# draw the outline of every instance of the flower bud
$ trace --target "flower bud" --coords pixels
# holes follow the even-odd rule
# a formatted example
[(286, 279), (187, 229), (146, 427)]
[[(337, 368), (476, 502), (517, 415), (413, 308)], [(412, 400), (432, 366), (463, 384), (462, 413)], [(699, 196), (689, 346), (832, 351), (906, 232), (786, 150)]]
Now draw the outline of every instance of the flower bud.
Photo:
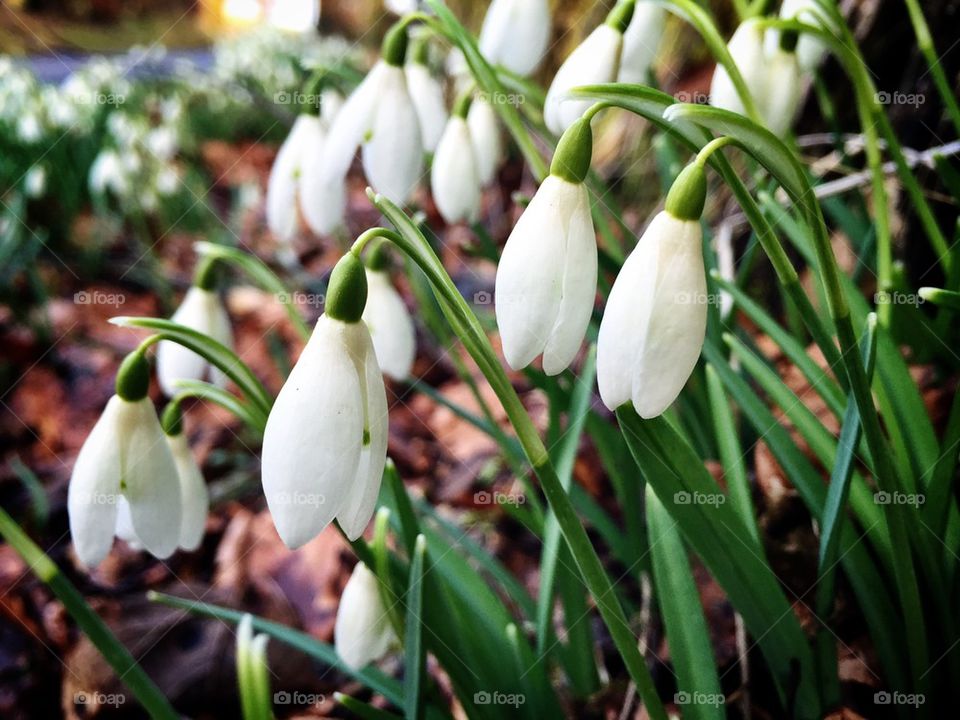
[(631, 21), (623, 35), (623, 45), (617, 82), (646, 84), (648, 72), (662, 40), (666, 16), (666, 9), (652, 2), (639, 2), (635, 7)]
[(479, 40), (480, 51), (490, 63), (501, 66), (521, 76), (528, 76), (539, 66), (549, 42), (551, 27), (551, 17), (547, 0), (493, 0), (488, 8), (481, 30)]
[[(741, 22), (728, 43), (728, 50), (746, 85), (747, 89), (754, 101), (758, 103), (766, 88), (766, 60), (764, 52), (764, 31), (757, 17)], [(715, 69), (710, 88), (710, 105), (746, 116), (746, 111), (738, 92), (724, 66), (718, 63)]]
[(384, 374), (398, 381), (403, 381), (409, 378), (415, 357), (415, 330), (412, 318), (403, 300), (390, 281), (389, 275), (386, 269), (373, 269), (368, 266), (366, 273), (368, 292), (367, 301), (362, 318), (370, 332), (378, 364)]
[(481, 187), (478, 166), (468, 123), (464, 116), (455, 114), (448, 122), (436, 151), (431, 169), (431, 187), (433, 196), (439, 211), (447, 223), (475, 220), (480, 213)]
[(343, 591), (337, 613), (334, 631), (335, 649), (345, 664), (354, 669), (358, 669), (383, 657), (398, 640), (383, 602), (377, 577), (361, 562), (356, 565)]

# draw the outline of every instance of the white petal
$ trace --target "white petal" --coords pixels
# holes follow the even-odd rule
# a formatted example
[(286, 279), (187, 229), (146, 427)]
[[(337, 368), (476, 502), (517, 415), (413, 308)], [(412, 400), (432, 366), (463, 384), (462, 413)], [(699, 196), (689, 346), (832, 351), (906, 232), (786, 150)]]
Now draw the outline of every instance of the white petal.
[(623, 36), (623, 46), (617, 82), (644, 84), (647, 80), (647, 75), (662, 40), (666, 16), (665, 8), (650, 2), (638, 2), (635, 7), (631, 21)]
[(323, 315), (277, 398), (268, 418), (262, 448), (262, 476), (265, 495), (280, 537), (289, 548), (299, 547), (320, 533), (340, 511), (357, 474), (363, 433), (363, 414), (359, 376), (347, 350), (347, 325)]
[(306, 157), (303, 151), (307, 124), (316, 119), (306, 114), (300, 114), (277, 154), (269, 177), (266, 198), (266, 218), (268, 227), (273, 235), (281, 242), (289, 242), (295, 236), (297, 225), (297, 210), (296, 203), (298, 180), (301, 164)]
[(568, 99), (567, 94), (572, 88), (583, 85), (612, 82), (616, 78), (623, 39), (621, 34), (606, 24), (602, 24), (595, 29), (568, 57), (557, 72), (546, 96), (544, 118), (549, 129), (558, 136), (583, 114), (594, 101)]
[(338, 608), (334, 631), (335, 649), (342, 660), (351, 668), (358, 669), (384, 656), (396, 639), (380, 594), (377, 577), (361, 562), (357, 564), (343, 591)]
[(338, 227), (343, 221), (345, 202), (345, 179), (358, 147), (366, 134), (370, 131), (384, 73), (387, 66), (382, 61), (377, 63), (350, 96), (336, 115), (330, 127), (321, 153), (316, 157), (307, 159), (301, 169), (300, 202), (305, 221), (313, 232), (321, 235), (329, 233)]
[(110, 551), (113, 541), (118, 499), (120, 495), (120, 465), (118, 416), (122, 401), (118, 396), (113, 396), (85, 441), (75, 462), (68, 489), (68, 511), (71, 534), (77, 555), (85, 566), (91, 567), (100, 563)]
[(144, 549), (143, 543), (139, 539), (133, 526), (132, 516), (129, 503), (121, 494), (117, 502), (116, 531), (116, 536), (125, 542), (132, 550), (139, 551)]
[(651, 300), (652, 306), (646, 331), (641, 336), (638, 355), (633, 371), (632, 399), (637, 413), (644, 418), (656, 417), (665, 411), (676, 399), (696, 365), (704, 342), (708, 302), (702, 248), (702, 236), (699, 222), (678, 220), (668, 216), (671, 225), (661, 230), (657, 251), (657, 277)]
[(550, 337), (543, 351), (543, 370), (549, 375), (556, 375), (568, 367), (576, 355), (582, 343), (594, 307), (597, 282), (597, 252), (596, 237), (591, 215), (589, 198), (586, 188), (581, 184), (576, 186), (576, 196), (568, 200), (564, 206), (566, 226), (565, 231), (563, 281), (560, 306)]
[(768, 129), (777, 136), (783, 135), (790, 129), (801, 99), (802, 91), (802, 78), (796, 55), (777, 48), (767, 60), (766, 92), (761, 96), (760, 109)]
[(490, 103), (479, 97), (475, 97), (468, 112), (467, 121), (474, 150), (474, 154), (481, 186), (487, 185), (494, 179), (496, 172), (505, 153), (505, 147), (496, 112)]
[[(740, 24), (729, 41), (728, 48), (736, 66), (740, 72), (751, 96), (756, 102), (764, 91), (765, 75), (765, 59), (763, 45), (763, 30), (754, 18)], [(715, 69), (710, 88), (710, 104), (742, 115), (746, 114), (744, 107), (726, 69), (719, 62)]]
[[(784, 0), (780, 7), (779, 16), (783, 19), (797, 19), (807, 24), (831, 30), (830, 24), (819, 9), (815, 0)], [(828, 50), (828, 46), (817, 37), (807, 34), (801, 34), (798, 40), (795, 51), (801, 69), (806, 72), (814, 70), (822, 61)], [(768, 55), (772, 55), (773, 51), (778, 48), (780, 40), (780, 33), (773, 29), (769, 29), (766, 34), (765, 41)]]
[(133, 530), (145, 549), (158, 558), (165, 558), (172, 554), (178, 546), (181, 523), (180, 485), (175, 463), (151, 400), (145, 398), (135, 402), (122, 401), (121, 432), (121, 476), (122, 492), (129, 504)]
[(651, 296), (656, 283), (658, 242), (661, 235), (672, 230), (676, 221), (666, 213), (660, 212), (652, 221), (623, 265), (611, 289), (600, 325), (597, 350), (597, 376), (599, 393), (604, 403), (609, 409), (614, 410), (632, 399), (633, 369), (639, 354), (640, 339), (646, 331), (653, 306)]
[(397, 204), (404, 204), (416, 187), (421, 177), (423, 166), (423, 143), (416, 112), (406, 86), (405, 76), (401, 68), (385, 65), (383, 82), (381, 82), (371, 130), (362, 147), (362, 155), (364, 170), (368, 180), (373, 188)]
[(416, 111), (421, 131), (422, 140), (424, 149), (430, 152), (435, 150), (442, 134), (447, 120), (447, 114), (444, 98), (443, 88), (439, 80), (434, 77), (426, 66), (420, 63), (412, 63), (405, 66), (405, 71), (408, 90)]
[[(232, 346), (232, 335), (228, 316), (219, 297), (216, 292), (204, 290), (192, 285), (185, 294), (180, 306), (171, 318), (172, 321), (207, 335), (228, 347)], [(157, 357), (157, 377), (162, 390), (169, 397), (177, 392), (176, 382), (180, 380), (203, 380), (211, 366), (201, 356), (173, 341), (162, 341), (158, 344)], [(215, 373), (214, 380), (219, 384), (224, 384), (225, 380), (221, 374)]]
[(203, 537), (209, 506), (209, 495), (202, 473), (191, 450), (185, 434), (181, 432), (174, 436), (166, 436), (167, 443), (173, 456), (177, 470), (180, 484), (181, 516), (181, 527), (179, 545), (184, 550), (192, 551), (198, 547)]
[(551, 174), (543, 183), (513, 229), (504, 248), (497, 270), (495, 290), (495, 312), (506, 362), (514, 369), (524, 368), (543, 351), (557, 318), (562, 298), (565, 235), (564, 210), (576, 198), (577, 187)]
[(366, 441), (361, 448), (358, 469), (344, 506), (336, 517), (348, 539), (354, 540), (361, 535), (372, 517), (379, 494), (386, 457), (388, 434), (388, 411), (384, 384), (370, 335), (362, 322), (350, 327), (349, 344), (352, 359), (362, 374), (362, 385), (361, 394), (365, 398), (367, 427)]
[(383, 373), (396, 380), (405, 380), (409, 377), (415, 357), (415, 328), (410, 314), (403, 300), (391, 283), (387, 273), (367, 270), (368, 290), (367, 302), (362, 317), (371, 334), (378, 364)]
[(533, 72), (541, 62), (550, 37), (551, 19), (547, 0), (493, 0), (485, 16), (479, 39), (480, 50), (489, 62), (500, 65), (524, 77)]
[(445, 221), (452, 224), (464, 220), (474, 220), (479, 213), (481, 194), (479, 175), (469, 128), (466, 121), (459, 117), (452, 117), (448, 123), (437, 149), (431, 170), (431, 188), (438, 209)]

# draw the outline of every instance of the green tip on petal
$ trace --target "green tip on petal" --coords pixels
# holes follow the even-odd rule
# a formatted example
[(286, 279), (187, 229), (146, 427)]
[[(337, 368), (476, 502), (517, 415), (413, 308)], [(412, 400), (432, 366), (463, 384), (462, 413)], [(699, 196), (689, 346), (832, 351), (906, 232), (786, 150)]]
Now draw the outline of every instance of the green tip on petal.
[(621, 34), (625, 32), (632, 19), (635, 7), (635, 0), (622, 0), (610, 11), (604, 23), (616, 30)]
[(150, 377), (149, 365), (143, 350), (139, 349), (128, 355), (121, 364), (116, 377), (115, 388), (116, 394), (124, 400), (131, 402), (136, 402), (146, 397), (148, 393)]
[(667, 195), (665, 207), (666, 211), (675, 217), (682, 220), (698, 220), (701, 216), (704, 208), (707, 186), (706, 176), (703, 167), (695, 162), (687, 166), (678, 176)]
[(393, 25), (388, 31), (385, 36), (382, 45), (382, 57), (385, 62), (396, 67), (403, 67), (407, 53), (408, 39), (407, 28), (406, 24), (401, 20)]
[(182, 409), (179, 402), (174, 401), (167, 404), (161, 416), (161, 425), (164, 432), (167, 436), (174, 437), (183, 433), (183, 416)]
[(367, 282), (363, 263), (355, 253), (349, 251), (338, 262), (331, 273), (326, 300), (325, 311), (326, 315), (334, 319), (348, 323), (354, 323), (359, 322), (366, 304), (367, 294)]
[(550, 173), (571, 183), (582, 183), (589, 171), (592, 158), (593, 136), (589, 118), (580, 118), (569, 127), (561, 137), (551, 164)]
[(779, 45), (782, 50), (789, 53), (795, 52), (799, 37), (799, 33), (794, 30), (785, 30), (780, 33)]

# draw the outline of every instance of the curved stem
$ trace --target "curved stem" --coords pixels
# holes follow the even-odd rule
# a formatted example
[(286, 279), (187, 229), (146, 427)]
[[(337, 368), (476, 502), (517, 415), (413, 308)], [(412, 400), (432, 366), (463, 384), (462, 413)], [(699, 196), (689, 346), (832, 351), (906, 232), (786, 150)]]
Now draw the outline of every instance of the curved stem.
[(544, 493), (577, 565), (622, 658), (644, 701), (649, 714), (658, 720), (666, 720), (666, 715), (649, 671), (607, 574), (570, 499), (564, 490), (539, 433), (502, 367), (482, 327), (427, 241), (405, 213), (387, 199), (368, 191), (374, 204), (400, 232), (391, 241), (417, 264), (429, 279), (441, 308), (455, 332), (484, 375), (503, 406), (527, 458), (539, 480)]
[(225, 390), (210, 383), (194, 380), (180, 380), (176, 384), (180, 389), (169, 402), (179, 404), (188, 398), (195, 398), (211, 402), (223, 408), (240, 419), (257, 432), (262, 435), (265, 429), (266, 421), (266, 416), (257, 409), (250, 407), (241, 400)]

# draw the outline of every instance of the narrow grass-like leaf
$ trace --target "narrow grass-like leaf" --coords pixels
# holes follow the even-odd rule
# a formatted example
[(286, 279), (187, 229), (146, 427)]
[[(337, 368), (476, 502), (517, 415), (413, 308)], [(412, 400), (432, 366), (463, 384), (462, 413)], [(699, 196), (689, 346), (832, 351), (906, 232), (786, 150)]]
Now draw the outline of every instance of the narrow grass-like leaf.
[(703, 720), (724, 718), (723, 697), (709, 632), (685, 547), (675, 521), (666, 510), (652, 487), (648, 484), (646, 494), (646, 510), (658, 604), (665, 626), (670, 655), (676, 673), (679, 692), (697, 699), (683, 707), (684, 719)]
[(347, 695), (338, 692), (334, 694), (334, 699), (355, 715), (363, 720), (398, 720), (401, 716), (378, 708)]
[(410, 568), (410, 579), (405, 597), (406, 607), (404, 661), (404, 679), (405, 719), (410, 720), (419, 720), (423, 715), (422, 700), (425, 671), (425, 655), (423, 641), (423, 595), (424, 589), (423, 578), (426, 549), (426, 538), (420, 534), (416, 539), (412, 562)]

